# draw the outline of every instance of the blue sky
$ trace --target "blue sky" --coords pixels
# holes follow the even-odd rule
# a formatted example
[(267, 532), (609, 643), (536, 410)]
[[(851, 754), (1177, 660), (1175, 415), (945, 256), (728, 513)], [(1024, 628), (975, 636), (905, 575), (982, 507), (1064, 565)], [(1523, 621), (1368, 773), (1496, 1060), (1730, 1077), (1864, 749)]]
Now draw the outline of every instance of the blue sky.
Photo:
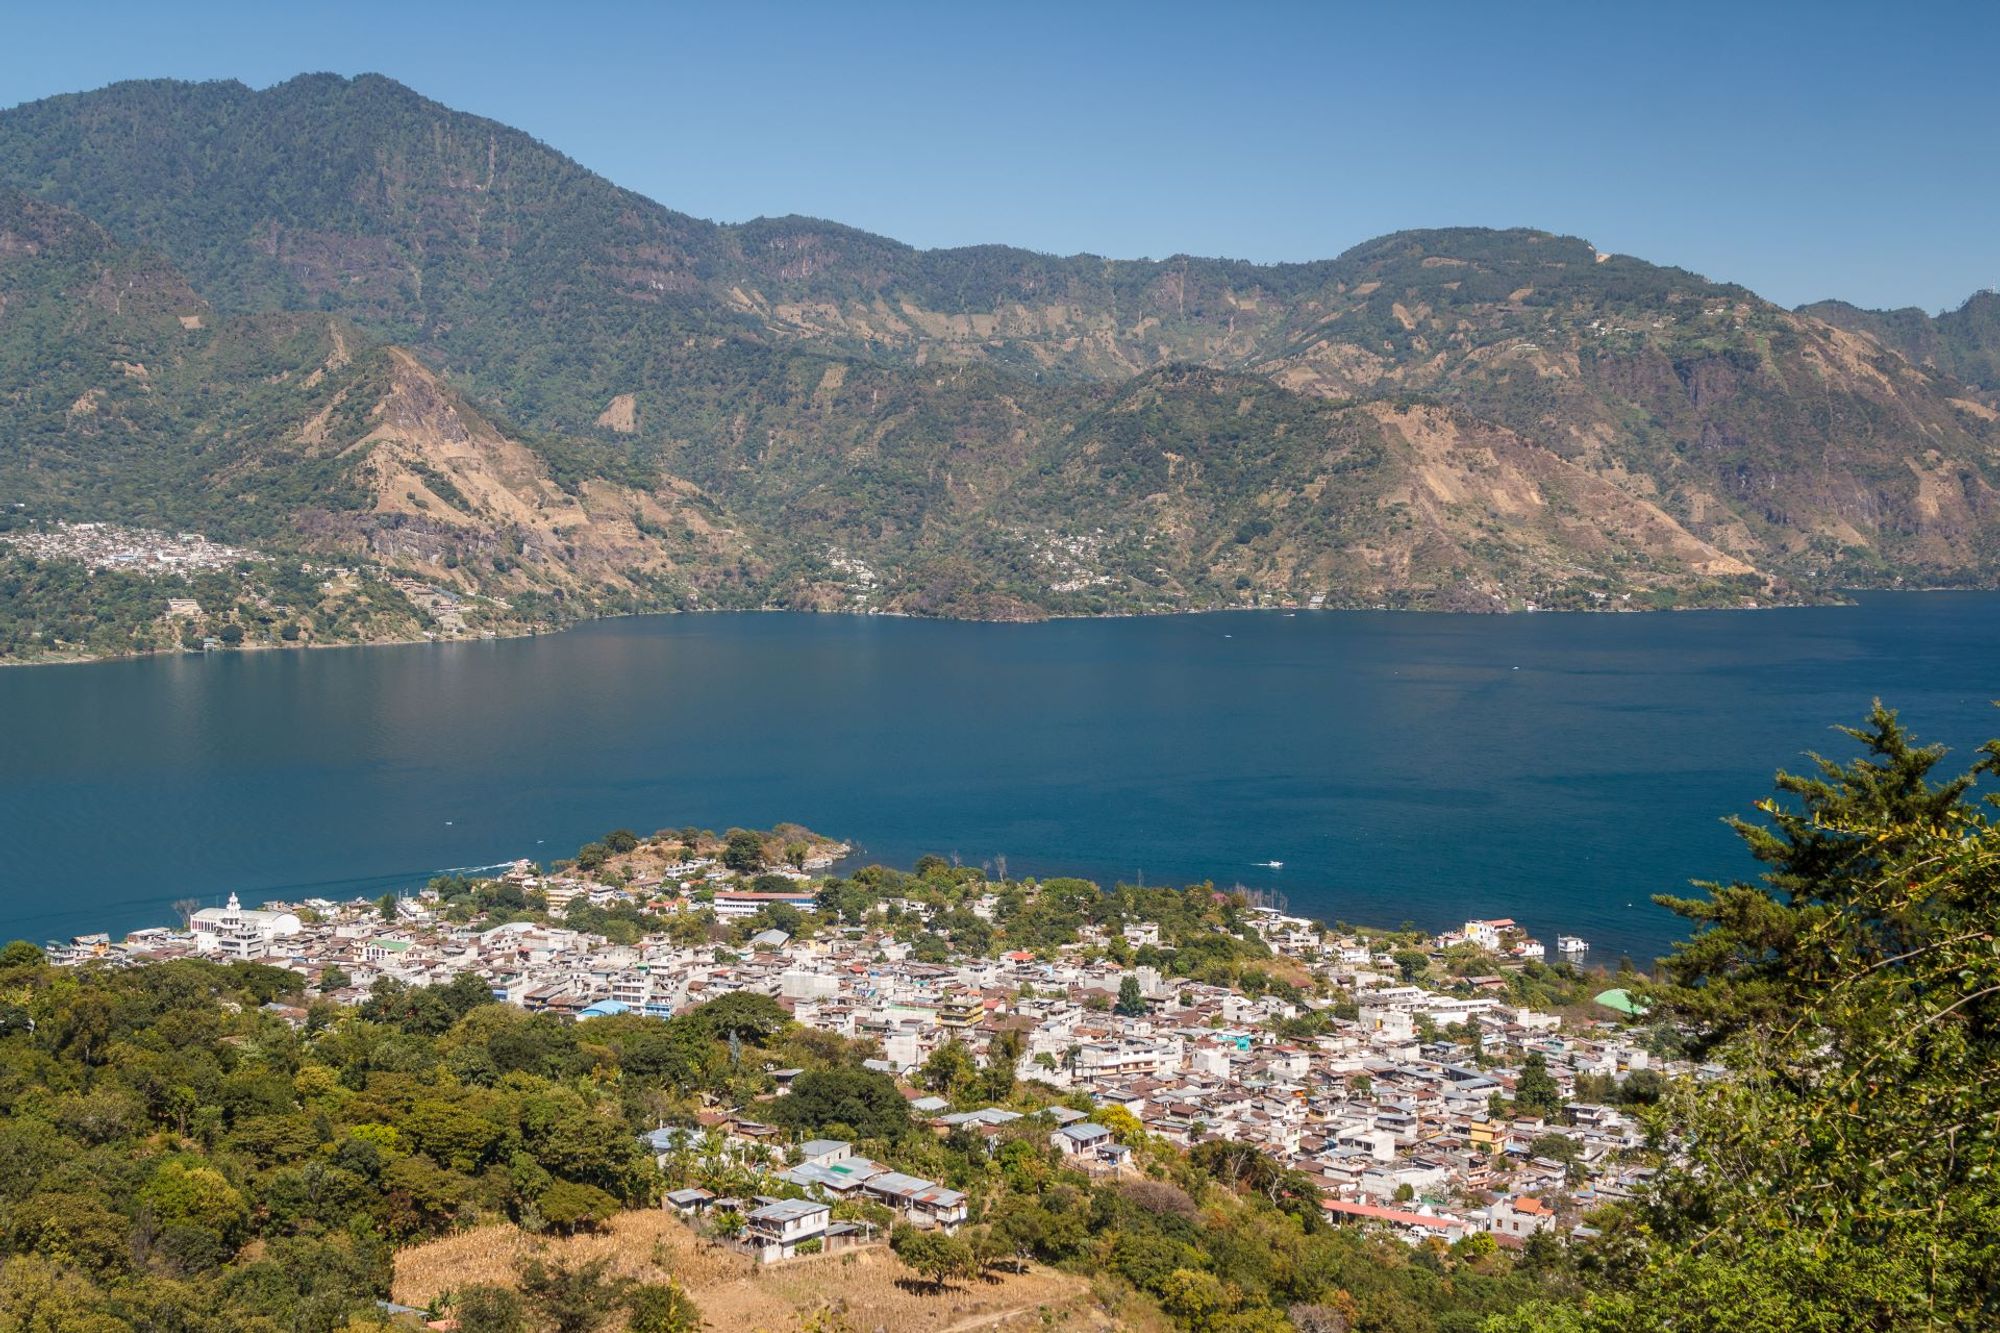
[(303, 71), (384, 72), (447, 104), (516, 124), (618, 182), (688, 212), (725, 221), (792, 212), (828, 217), (926, 246), (1002, 241), (1050, 251), (1150, 257), (1182, 252), (1269, 260), (1319, 258), (1398, 227), (1469, 224), (1540, 226), (1749, 286), (1788, 304), (1834, 295), (1870, 305), (1953, 306), (2000, 274), (2000, 3), (1647, 3), (1109, 4), (736, 4), (436, 3), (13, 3), (0, 26), (0, 105), (135, 77), (236, 78), (261, 87)]

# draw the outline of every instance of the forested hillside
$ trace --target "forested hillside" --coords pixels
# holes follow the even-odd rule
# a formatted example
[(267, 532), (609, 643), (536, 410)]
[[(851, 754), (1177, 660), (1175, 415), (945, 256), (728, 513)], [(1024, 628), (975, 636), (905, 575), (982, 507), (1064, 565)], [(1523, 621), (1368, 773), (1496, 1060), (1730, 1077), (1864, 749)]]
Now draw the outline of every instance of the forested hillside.
[(1840, 327), (1867, 334), (1916, 364), (1937, 369), (1989, 392), (2000, 391), (2000, 294), (1988, 289), (1972, 295), (1960, 308), (1933, 316), (1914, 307), (1891, 310), (1866, 310), (1841, 301), (1826, 301), (1804, 307), (1802, 312)]
[(772, 605), (997, 617), (1264, 604), (1456, 607), (1731, 605), (1824, 597), (1850, 586), (1991, 583), (2000, 576), (2000, 431), (1990, 296), (1936, 322), (1825, 307), (1787, 312), (1737, 288), (1539, 231), (1463, 229), (1397, 233), (1312, 264), (1053, 257), (995, 245), (929, 252), (811, 218), (709, 224), (620, 189), (517, 130), (448, 109), (380, 76), (310, 75), (259, 92), (236, 84), (131, 83), (0, 111), (0, 383), (0, 486), (41, 517), (200, 524), (228, 538), (392, 561), (408, 576), (524, 604), (523, 621), (557, 621), (607, 608)]

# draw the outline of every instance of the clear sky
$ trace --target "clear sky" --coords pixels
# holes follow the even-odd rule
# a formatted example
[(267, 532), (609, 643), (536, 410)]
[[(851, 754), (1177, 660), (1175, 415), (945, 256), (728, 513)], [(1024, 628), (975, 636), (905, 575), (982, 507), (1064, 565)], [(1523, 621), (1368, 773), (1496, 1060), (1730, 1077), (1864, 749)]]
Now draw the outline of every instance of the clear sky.
[(708, 5), (343, 0), (339, 3), (0, 2), (0, 106), (134, 77), (237, 78), (260, 88), (302, 71), (384, 72), (445, 103), (519, 126), (622, 184), (684, 211), (724, 221), (795, 212), (827, 217), (928, 247), (991, 241), (1127, 257), (1193, 253), (1270, 260), (1321, 258), (1398, 227), (1531, 224), (1750, 286), (1787, 305), (1833, 295), (1870, 305), (1955, 306), (1976, 288), (2000, 285), (2000, 2), (1531, 3), (1205, 4), (759, 2)]

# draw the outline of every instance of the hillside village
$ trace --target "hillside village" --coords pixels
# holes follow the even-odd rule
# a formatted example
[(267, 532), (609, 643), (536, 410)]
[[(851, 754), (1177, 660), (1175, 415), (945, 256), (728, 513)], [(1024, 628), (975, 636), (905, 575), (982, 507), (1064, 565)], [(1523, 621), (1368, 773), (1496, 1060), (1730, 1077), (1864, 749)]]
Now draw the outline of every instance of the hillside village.
[(187, 532), (170, 533), (101, 522), (59, 522), (45, 529), (0, 533), (0, 543), (35, 558), (74, 561), (94, 570), (127, 570), (159, 575), (224, 570), (242, 562), (266, 558), (258, 552), (208, 540), (204, 534)]
[[(184, 926), (82, 938), (52, 951), (52, 962), (131, 966), (188, 956), (264, 962), (302, 974), (318, 996), (357, 1006), (383, 985), (421, 988), (473, 975), (501, 1002), (579, 1022), (632, 1013), (664, 1018), (733, 992), (770, 997), (798, 1025), (876, 1046), (869, 1068), (894, 1076), (916, 1114), (939, 1132), (993, 1136), (1033, 1113), (1066, 1164), (1110, 1177), (1134, 1171), (1133, 1144), (1248, 1144), (1311, 1182), (1327, 1219), (1450, 1242), (1483, 1232), (1505, 1247), (1586, 1230), (1582, 1217), (1599, 1203), (1633, 1195), (1652, 1170), (1628, 1102), (1655, 1095), (1662, 1075), (1710, 1073), (1658, 1058), (1626, 992), (1594, 989), (1575, 969), (1551, 969), (1486, 950), (1540, 951), (1509, 922), (1477, 921), (1425, 942), (1330, 927), (1205, 888), (1165, 893), (1218, 905), (1241, 932), (1233, 947), (1264, 962), (1236, 985), (1172, 974), (1188, 947), (1164, 952), (1161, 922), (1085, 923), (1054, 947), (939, 951), (941, 937), (1040, 901), (1081, 881), (1000, 885), (932, 858), (932, 877), (963, 892), (946, 906), (930, 881), (870, 870), (849, 881), (825, 875), (840, 847), (815, 838), (769, 849), (775, 870), (732, 840), (615, 835), (553, 873), (520, 861), (491, 881), (445, 882), (376, 903), (318, 900), (192, 910)], [(790, 1143), (768, 1109), (798, 1070), (771, 1070), (766, 1102), (704, 1105), (688, 1124), (659, 1126), (647, 1146), (683, 1182), (695, 1157), (765, 1170), (766, 1191), (741, 1199), (686, 1184), (665, 1201), (698, 1223), (727, 1216), (729, 1238), (768, 1260), (871, 1239), (874, 1227), (833, 1217), (842, 1200), (869, 1200), (908, 1222), (949, 1231), (966, 1220), (966, 1196), (859, 1155), (842, 1139)], [(1010, 1063), (1014, 1080), (1043, 1086), (1048, 1105), (1031, 1114), (967, 1096), (950, 1071), (961, 1054), (968, 1069)], [(874, 875), (898, 886), (855, 912), (856, 884)], [(471, 901), (520, 904), (529, 915), (495, 924)], [(1493, 972), (1439, 973), (1445, 959), (1490, 961)], [(1563, 1013), (1521, 998), (1555, 985)], [(641, 909), (668, 929), (634, 932)]]

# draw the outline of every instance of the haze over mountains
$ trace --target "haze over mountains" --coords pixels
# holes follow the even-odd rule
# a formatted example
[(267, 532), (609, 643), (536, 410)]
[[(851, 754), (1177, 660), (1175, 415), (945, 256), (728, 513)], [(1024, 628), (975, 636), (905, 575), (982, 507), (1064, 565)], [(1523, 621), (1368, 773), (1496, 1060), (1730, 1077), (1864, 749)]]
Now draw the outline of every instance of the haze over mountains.
[(44, 515), (183, 526), (279, 548), (365, 556), (442, 584), (563, 608), (767, 605), (1002, 617), (1267, 604), (1453, 607), (1730, 605), (1896, 583), (1989, 585), (2000, 578), (2000, 298), (1984, 293), (1953, 314), (1863, 311), (1833, 301), (1789, 312), (1742, 289), (1537, 231), (1461, 229), (1396, 233), (1310, 265), (1050, 256), (997, 246), (928, 252), (812, 218), (709, 224), (620, 189), (518, 131), (440, 106), (385, 78), (311, 75), (258, 92), (237, 84), (131, 83), (0, 111), (0, 497)]

